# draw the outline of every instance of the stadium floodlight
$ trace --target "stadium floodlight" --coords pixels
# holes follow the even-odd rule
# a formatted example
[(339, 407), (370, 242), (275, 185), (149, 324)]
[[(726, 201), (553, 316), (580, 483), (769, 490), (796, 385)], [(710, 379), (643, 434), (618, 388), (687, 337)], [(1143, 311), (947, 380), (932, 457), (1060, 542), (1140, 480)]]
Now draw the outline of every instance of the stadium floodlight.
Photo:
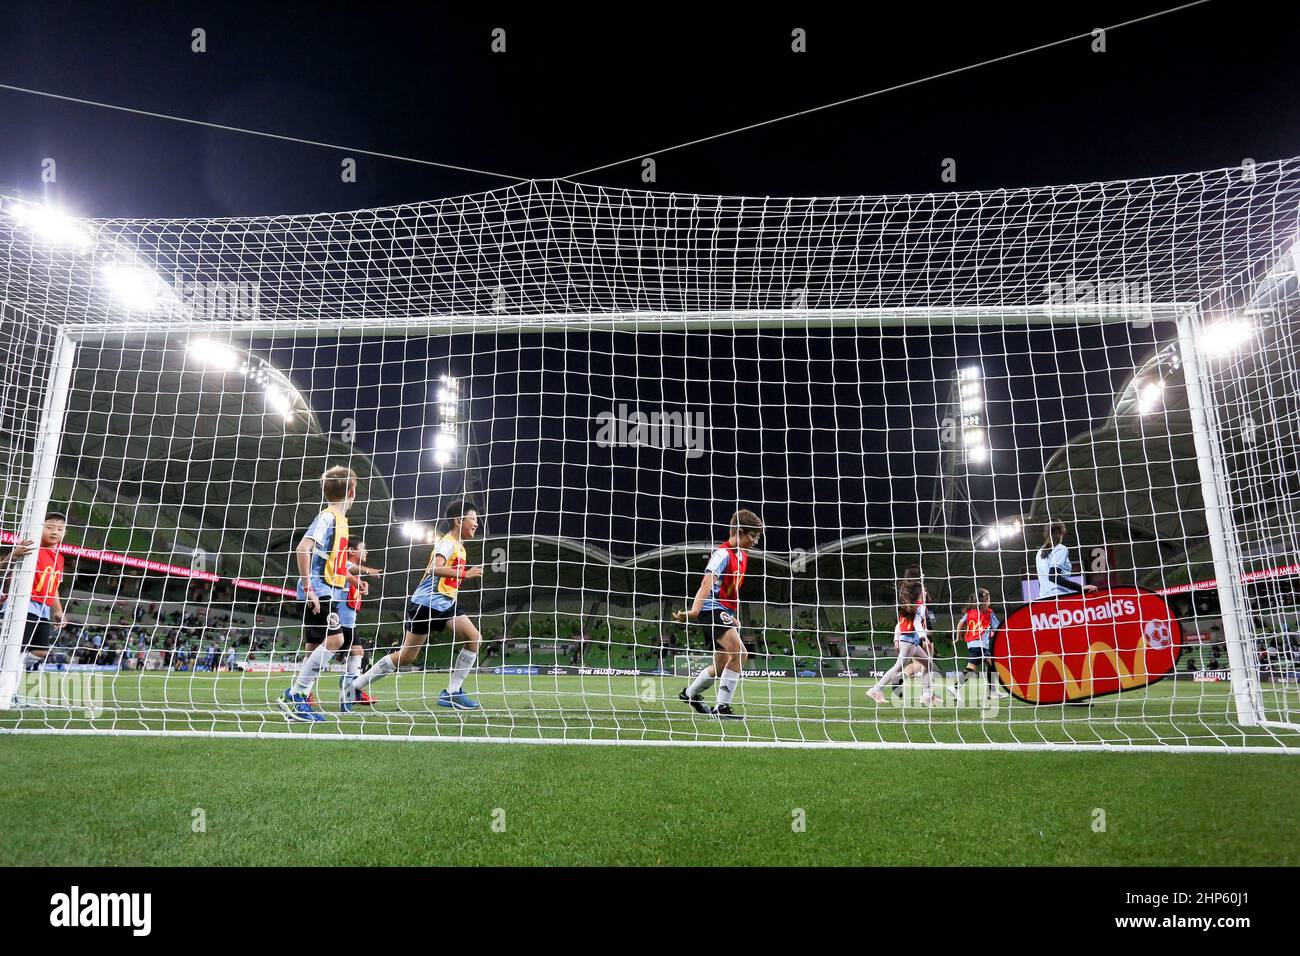
[(440, 407), (440, 413), (444, 419), (453, 420), (457, 418), (458, 414), (456, 405), (452, 404), (445, 404)]
[(433, 460), (438, 467), (445, 467), (452, 462), (454, 453), (458, 446), (458, 440), (454, 431), (448, 431), (445, 424), (442, 429), (434, 438)]
[(985, 529), (979, 541), (984, 547), (991, 548), (996, 546), (1002, 541), (1019, 536), (1023, 530), (1023, 525), (1020, 517), (1007, 521), (1001, 521)]
[(982, 394), (982, 387), (980, 381), (963, 381), (960, 386), (960, 394), (963, 399), (977, 397)]
[(233, 371), (240, 362), (239, 353), (224, 343), (205, 338), (191, 339), (187, 346), (187, 352), (195, 361), (221, 371)]
[(968, 450), (968, 457), (970, 461), (976, 464), (983, 464), (987, 462), (989, 458), (989, 450), (986, 444), (979, 444)]
[(265, 388), (265, 396), (268, 407), (274, 412), (284, 417), (285, 421), (292, 421), (294, 416), (293, 411), (293, 397), (276, 386), (272, 385)]
[(23, 203), (13, 203), (8, 212), (18, 225), (30, 233), (34, 239), (56, 245), (70, 246), (80, 251), (88, 251), (94, 244), (94, 236), (74, 218), (57, 208), (46, 205)]
[(960, 369), (958, 375), (959, 381), (977, 380), (982, 378), (982, 369), (978, 366), (967, 366)]
[(961, 404), (962, 413), (969, 414), (978, 412), (982, 410), (984, 406), (983, 398), (978, 396), (970, 398), (964, 399)]
[(1198, 342), (1200, 347), (1207, 356), (1216, 358), (1233, 353), (1246, 344), (1254, 334), (1254, 324), (1245, 319), (1224, 319), (1206, 326), (1201, 330)]
[(110, 299), (133, 311), (150, 311), (158, 307), (167, 296), (169, 289), (160, 277), (148, 267), (111, 262), (102, 267), (101, 274), (108, 288)]
[(1140, 386), (1138, 390), (1138, 407), (1141, 414), (1150, 414), (1160, 406), (1163, 395), (1165, 383), (1161, 379), (1156, 379)]
[(984, 445), (985, 434), (984, 429), (976, 427), (963, 430), (962, 439), (964, 444), (968, 446)]

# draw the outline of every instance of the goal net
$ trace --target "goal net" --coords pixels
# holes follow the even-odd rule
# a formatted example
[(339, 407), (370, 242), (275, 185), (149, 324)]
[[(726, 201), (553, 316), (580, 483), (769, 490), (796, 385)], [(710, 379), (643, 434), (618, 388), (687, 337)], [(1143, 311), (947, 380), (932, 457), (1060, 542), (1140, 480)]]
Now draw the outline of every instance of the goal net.
[[(0, 511), (4, 583), (0, 731), (55, 733), (292, 735), (304, 738), (812, 746), (918, 746), (1277, 751), (1298, 749), (1300, 359), (1296, 359), (1300, 160), (1156, 179), (938, 195), (787, 199), (655, 194), (551, 180), (409, 206), (310, 216), (212, 220), (82, 221), (14, 197), (0, 198), (0, 412), (8, 460)], [(333, 578), (336, 602), (313, 618), (299, 592), (301, 560)], [(743, 508), (762, 518), (762, 537), (742, 556), (728, 521)], [(348, 604), (350, 648), (313, 651)], [(337, 501), (321, 477), (335, 466), (352, 470), (356, 497)], [(703, 614), (681, 623), (703, 586)]]

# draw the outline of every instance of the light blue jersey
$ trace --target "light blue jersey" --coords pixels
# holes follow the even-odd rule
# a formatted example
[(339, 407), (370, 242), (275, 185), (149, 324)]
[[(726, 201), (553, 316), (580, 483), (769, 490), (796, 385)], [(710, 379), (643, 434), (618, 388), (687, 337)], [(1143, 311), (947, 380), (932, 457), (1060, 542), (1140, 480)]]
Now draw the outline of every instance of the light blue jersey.
[[(339, 605), (346, 603), (347, 595), (346, 585), (339, 587), (328, 584), (325, 579), (326, 572), (335, 550), (335, 538), (337, 530), (336, 515), (329, 509), (325, 509), (317, 516), (304, 534), (314, 542), (310, 560), (310, 583), (317, 597), (322, 599), (331, 598)], [(296, 590), (298, 600), (304, 600), (306, 595), (300, 578)]]
[(455, 568), (464, 567), (466, 562), (464, 545), (449, 534), (445, 534), (437, 542), (425, 573), (411, 597), (411, 603), (431, 608), (437, 611), (444, 611), (454, 606), (457, 602), (456, 596), (460, 582), (459, 578), (439, 576), (433, 574), (438, 556), (443, 558), (446, 565)]

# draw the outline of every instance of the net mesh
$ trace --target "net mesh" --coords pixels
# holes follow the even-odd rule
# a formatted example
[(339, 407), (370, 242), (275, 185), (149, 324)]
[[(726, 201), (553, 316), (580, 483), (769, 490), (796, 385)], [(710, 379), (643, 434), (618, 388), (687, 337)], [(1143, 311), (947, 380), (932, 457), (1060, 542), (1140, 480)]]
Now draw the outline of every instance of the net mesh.
[[(0, 730), (294, 734), (339, 737), (860, 745), (1295, 747), (1297, 374), (1294, 335), (1300, 160), (1235, 169), (1115, 183), (911, 196), (781, 199), (654, 194), (551, 181), (389, 209), (260, 219), (84, 221), (55, 236), (23, 202), (0, 200), (0, 295), (4, 307), (3, 438), (11, 453), (0, 511), (7, 542), (37, 535), (47, 507), (68, 513), (61, 598), (67, 619), (39, 667), (24, 657), (22, 606), (37, 576), (35, 554), (11, 578), (4, 671), (23, 709), (0, 712)], [(320, 474), (337, 464), (359, 476), (349, 523), (372, 568), (355, 629), (365, 668), (398, 645), (450, 501), (472, 498), (482, 515), (467, 558), (485, 574), (462, 588), (458, 608), (482, 639), (465, 691), (481, 706), (472, 712), (440, 705), (466, 631), (435, 630), (413, 666), (371, 685), (376, 701), (338, 712), (345, 654), (312, 689), (325, 721), (291, 722), (275, 703), (307, 659), (294, 549), (322, 507)], [(1026, 678), (1022, 605), (1044, 607), (1036, 549), (1050, 520), (1065, 521), (1070, 576), (1107, 594), (1155, 594), (1179, 637), (1176, 662), (1129, 659), (1124, 693), (1084, 698), (1078, 672)], [(708, 720), (677, 694), (713, 657), (716, 631), (672, 620), (690, 602), (735, 510), (745, 506), (764, 517), (764, 540), (750, 553), (737, 615), (747, 656), (734, 702), (745, 721)], [(929, 667), (867, 696), (898, 655), (900, 580), (914, 566), (924, 580)], [(969, 651), (965, 613), (983, 588), (1000, 623), (991, 669)], [(67, 375), (66, 412), (52, 403), (60, 367)], [(1124, 643), (1117, 623), (1090, 637)]]

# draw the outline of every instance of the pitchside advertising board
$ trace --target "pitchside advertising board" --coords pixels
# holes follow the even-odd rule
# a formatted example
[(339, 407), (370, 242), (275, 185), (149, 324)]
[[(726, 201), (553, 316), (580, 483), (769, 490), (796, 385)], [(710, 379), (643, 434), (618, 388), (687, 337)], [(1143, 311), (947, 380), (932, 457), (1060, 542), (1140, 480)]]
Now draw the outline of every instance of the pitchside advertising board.
[(1018, 699), (1035, 705), (1076, 702), (1149, 686), (1173, 673), (1183, 646), (1182, 628), (1159, 593), (1139, 587), (1118, 587), (1089, 594), (1037, 600), (1012, 611), (993, 637), (993, 658), (1003, 685)]
[[(479, 671), (508, 676), (573, 676), (596, 677), (674, 677), (674, 672), (662, 668), (650, 669), (618, 668), (601, 668), (566, 666), (532, 665), (499, 665), (488, 668), (478, 668)], [(782, 669), (747, 669), (742, 672), (742, 678), (764, 677), (785, 678), (799, 676), (817, 676), (812, 672), (794, 672)]]

